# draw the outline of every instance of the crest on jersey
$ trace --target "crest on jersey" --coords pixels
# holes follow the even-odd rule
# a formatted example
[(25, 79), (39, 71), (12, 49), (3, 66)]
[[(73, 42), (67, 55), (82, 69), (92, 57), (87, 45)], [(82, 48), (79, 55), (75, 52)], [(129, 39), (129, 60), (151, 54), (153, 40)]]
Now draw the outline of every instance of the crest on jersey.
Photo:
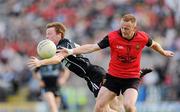
[(138, 42), (136, 45), (136, 50), (139, 50), (140, 48), (140, 44)]

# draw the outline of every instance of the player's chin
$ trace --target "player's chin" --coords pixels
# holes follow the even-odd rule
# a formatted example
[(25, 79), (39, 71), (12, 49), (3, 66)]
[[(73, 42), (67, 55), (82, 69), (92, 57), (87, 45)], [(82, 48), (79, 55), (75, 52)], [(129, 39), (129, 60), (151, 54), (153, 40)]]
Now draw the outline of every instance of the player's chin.
[(125, 34), (123, 34), (121, 35), (125, 38), (128, 38), (129, 36)]

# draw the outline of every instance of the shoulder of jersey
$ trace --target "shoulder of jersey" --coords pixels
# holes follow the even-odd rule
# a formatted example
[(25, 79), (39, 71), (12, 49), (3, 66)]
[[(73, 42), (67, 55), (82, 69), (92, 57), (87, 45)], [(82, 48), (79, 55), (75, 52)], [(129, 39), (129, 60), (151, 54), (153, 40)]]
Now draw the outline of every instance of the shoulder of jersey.
[(65, 38), (61, 41), (64, 42), (72, 42), (68, 39)]
[(57, 46), (57, 48), (63, 45), (64, 44), (70, 43), (70, 40), (63, 38), (65, 39), (60, 40), (60, 41)]
[(109, 32), (109, 34), (115, 34), (119, 33), (119, 30), (114, 30), (116, 31)]
[(137, 31), (137, 33), (136, 31), (137, 35), (141, 35), (143, 37), (149, 37), (149, 36), (146, 32), (142, 31)]
[(108, 34), (108, 38), (116, 38), (117, 36), (118, 34), (119, 36), (119, 30), (114, 30), (116, 31), (113, 31)]

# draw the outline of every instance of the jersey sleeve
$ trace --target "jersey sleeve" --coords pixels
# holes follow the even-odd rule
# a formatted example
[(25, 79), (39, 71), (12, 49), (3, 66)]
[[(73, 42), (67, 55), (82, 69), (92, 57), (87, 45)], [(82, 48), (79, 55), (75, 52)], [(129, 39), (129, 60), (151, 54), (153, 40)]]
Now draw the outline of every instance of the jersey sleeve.
[(66, 48), (70, 49), (74, 48), (74, 44), (70, 42), (67, 42), (65, 45)]
[(150, 38), (148, 38), (148, 42), (147, 42), (146, 46), (149, 47), (152, 45), (152, 41), (154, 41)]
[(141, 31), (143, 32), (141, 32), (145, 39), (146, 44), (144, 44), (148, 47), (150, 47), (151, 46), (153, 41), (152, 38), (150, 38), (149, 34), (145, 32)]
[(98, 46), (102, 49), (109, 47), (109, 41), (108, 37), (109, 39), (108, 35), (104, 37), (103, 40), (101, 40), (98, 44)]
[(148, 40), (147, 41), (146, 46), (149, 47), (152, 45), (152, 38), (150, 38), (149, 34), (148, 34), (144, 32), (144, 33)]

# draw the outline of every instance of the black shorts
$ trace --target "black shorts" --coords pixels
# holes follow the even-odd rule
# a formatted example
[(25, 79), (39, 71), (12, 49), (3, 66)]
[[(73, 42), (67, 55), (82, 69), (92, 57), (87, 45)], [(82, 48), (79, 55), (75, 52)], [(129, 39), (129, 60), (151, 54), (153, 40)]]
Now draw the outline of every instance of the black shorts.
[(45, 87), (43, 87), (41, 91), (42, 91), (42, 93), (48, 92), (52, 92), (55, 96), (60, 96), (61, 95), (59, 91), (60, 90), (60, 86), (59, 86), (57, 81), (58, 79), (58, 77), (49, 76), (47, 77), (42, 77), (42, 79), (43, 83), (44, 81)]
[(108, 74), (107, 73), (105, 80), (106, 80), (103, 84), (103, 86), (110, 90), (111, 91), (117, 94), (118, 95), (120, 94), (120, 90), (122, 94), (124, 93), (126, 89), (130, 88), (134, 88), (134, 89), (138, 90), (139, 82), (140, 84), (140, 79), (136, 78), (127, 78), (129, 79), (119, 78), (115, 77)]
[(59, 90), (61, 89), (57, 87), (45, 87), (41, 89), (42, 94), (43, 94), (47, 92), (52, 92), (53, 93), (55, 97), (60, 96), (61, 96), (61, 94)]
[(104, 68), (101, 67), (96, 65), (90, 65), (88, 68), (88, 70), (86, 76), (84, 78), (87, 82), (88, 87), (91, 91), (92, 93), (93, 91), (94, 96), (97, 97), (99, 91), (103, 80), (106, 74), (106, 70), (105, 72)]

